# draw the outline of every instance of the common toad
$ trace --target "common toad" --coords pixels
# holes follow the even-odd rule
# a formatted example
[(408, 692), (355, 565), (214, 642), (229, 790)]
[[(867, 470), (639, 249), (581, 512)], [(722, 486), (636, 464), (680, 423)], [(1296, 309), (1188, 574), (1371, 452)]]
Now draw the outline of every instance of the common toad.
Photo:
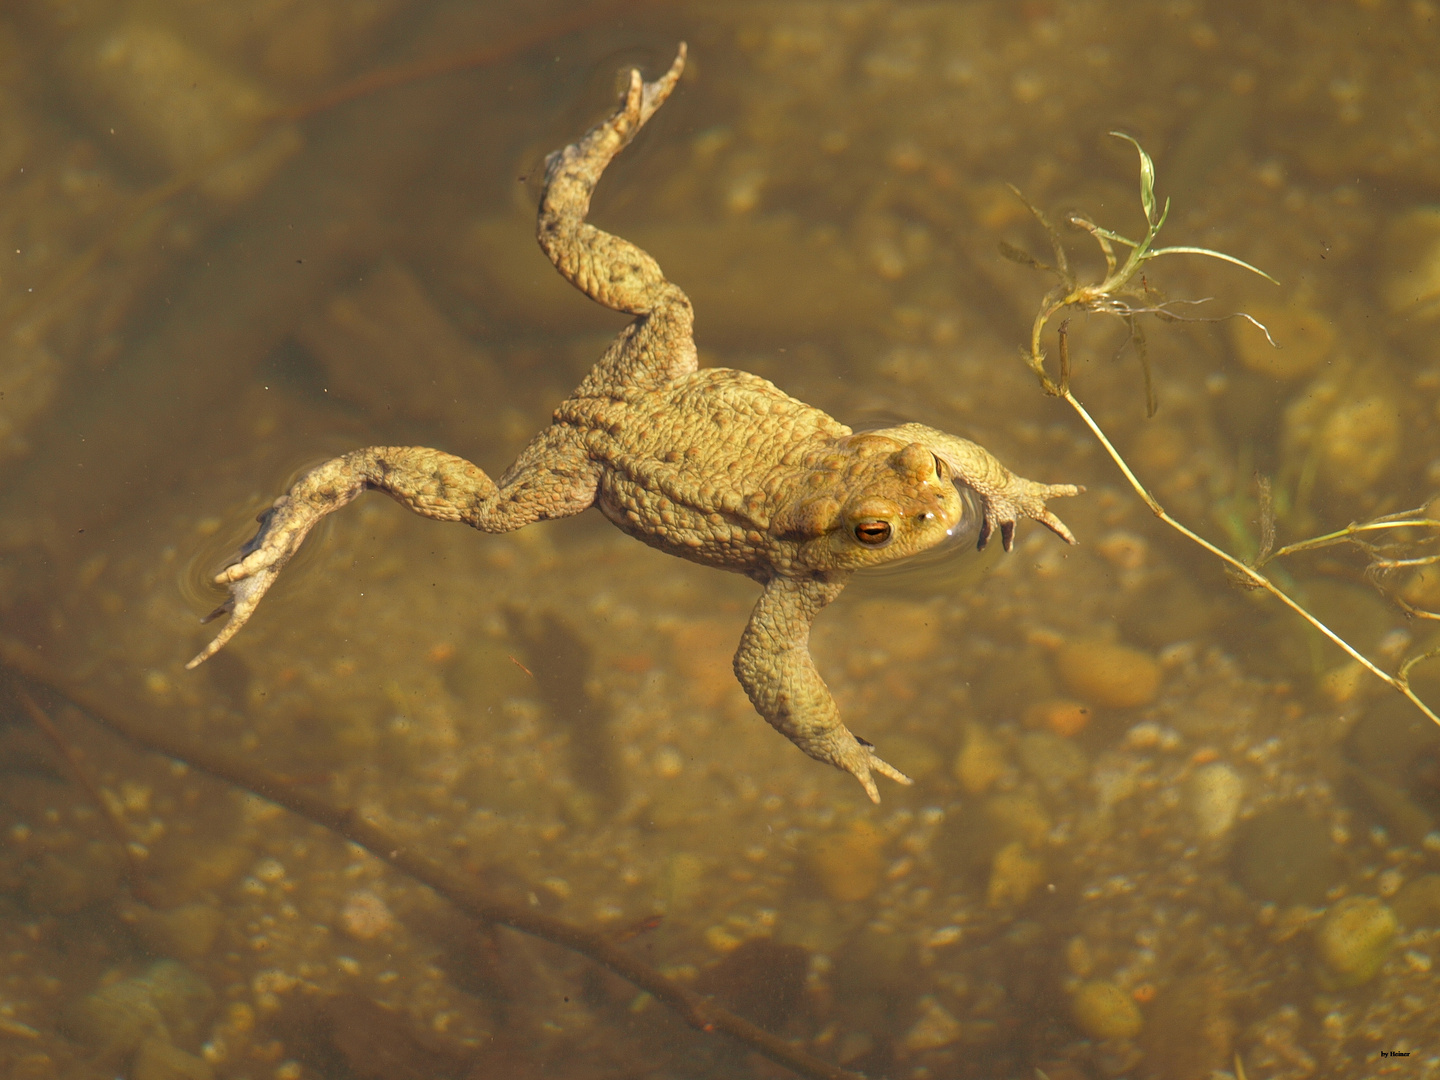
[(970, 491), (980, 505), (979, 547), (997, 530), (1009, 551), (1019, 517), (1037, 519), (1071, 544), (1074, 536), (1045, 506), (1047, 498), (1078, 493), (1074, 485), (1044, 485), (1014, 476), (982, 447), (915, 423), (860, 434), (754, 375), (724, 368), (698, 369), (690, 301), (646, 252), (585, 222), (592, 193), (606, 166), (666, 99), (680, 77), (686, 54), (683, 44), (668, 72), (647, 84), (635, 70), (618, 110), (575, 143), (549, 156), (538, 216), (537, 241), (562, 275), (594, 301), (636, 317), (496, 484), (470, 461), (424, 447), (369, 447), (330, 460), (305, 474), (261, 516), (259, 532), (214, 580), (229, 587), (228, 622), (188, 667), (211, 657), (240, 629), (314, 524), (369, 489), (381, 490), (419, 514), (498, 534), (596, 507), (624, 532), (664, 552), (751, 577), (764, 587), (734, 657), (734, 671), (759, 714), (807, 754), (852, 773), (878, 803), (873, 773), (911, 782), (848, 730), (807, 649), (812, 619), (841, 592), (853, 572), (930, 549), (972, 522)]

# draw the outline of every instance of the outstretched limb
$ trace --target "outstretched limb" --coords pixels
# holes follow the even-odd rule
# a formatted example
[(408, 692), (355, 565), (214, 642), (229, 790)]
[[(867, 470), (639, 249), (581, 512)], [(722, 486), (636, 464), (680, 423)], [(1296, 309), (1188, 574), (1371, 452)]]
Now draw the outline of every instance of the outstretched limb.
[(231, 597), (205, 621), (228, 613), (229, 617), (219, 634), (185, 666), (192, 669), (213, 655), (243, 627), (281, 571), (316, 524), (370, 489), (384, 492), (422, 516), (445, 521), (461, 521), (485, 532), (508, 532), (535, 521), (575, 514), (593, 504), (596, 482), (593, 466), (575, 449), (564, 444), (565, 432), (552, 428), (539, 434), (497, 485), (479, 467), (459, 457), (424, 447), (368, 447), (328, 461), (305, 474), (259, 518), (260, 530), (240, 551), (240, 557), (217, 574), (214, 582), (227, 586)]
[(537, 223), (537, 241), (560, 273), (580, 290), (607, 307), (637, 315), (647, 314), (666, 299), (667, 289), (679, 291), (666, 280), (654, 258), (627, 241), (604, 232), (585, 222), (594, 189), (609, 162), (627, 145), (669, 95), (683, 71), (687, 47), (682, 43), (669, 70), (656, 82), (644, 83), (638, 70), (632, 68), (627, 92), (613, 115), (587, 132), (581, 139), (549, 155)]
[(537, 241), (562, 276), (595, 301), (613, 309), (636, 315), (638, 319), (624, 331), (576, 392), (579, 397), (608, 396), (619, 389), (653, 385), (694, 372), (698, 363), (693, 338), (693, 311), (688, 298), (680, 287), (667, 280), (657, 262), (638, 246), (587, 223), (591, 196), (605, 169), (668, 97), (683, 71), (687, 47), (682, 43), (669, 70), (654, 82), (644, 82), (638, 70), (631, 70), (628, 88), (615, 112), (574, 143), (549, 155), (537, 222)]
[(874, 754), (871, 744), (854, 736), (840, 719), (838, 707), (811, 658), (807, 641), (815, 614), (841, 593), (849, 575), (825, 580), (774, 577), (767, 583), (743, 633), (734, 660), (735, 673), (755, 708), (768, 722), (812, 758), (829, 763), (856, 776), (873, 802), (880, 802), (872, 771), (907, 785), (913, 781)]
[(1002, 463), (980, 445), (916, 423), (907, 424), (868, 433), (921, 444), (948, 464), (959, 481), (974, 490), (984, 502), (984, 517), (976, 545), (982, 550), (996, 529), (1000, 532), (1004, 551), (1012, 550), (1015, 527), (1021, 517), (1037, 520), (1070, 544), (1078, 543), (1066, 525), (1045, 506), (1049, 498), (1078, 495), (1084, 487), (1070, 484), (1040, 484), (1012, 474)]

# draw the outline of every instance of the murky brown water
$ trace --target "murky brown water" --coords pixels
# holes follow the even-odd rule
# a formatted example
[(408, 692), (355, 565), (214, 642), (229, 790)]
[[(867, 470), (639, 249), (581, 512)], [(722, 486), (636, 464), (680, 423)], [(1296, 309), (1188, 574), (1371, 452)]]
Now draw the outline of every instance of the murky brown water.
[[(22, 0), (0, 13), (0, 594), (5, 630), (125, 714), (220, 746), (380, 823), (510, 901), (624, 938), (633, 954), (827, 1061), (874, 1077), (1275, 1078), (1440, 1075), (1440, 735), (1418, 710), (1152, 516), (1069, 407), (1043, 394), (1018, 353), (1051, 278), (999, 256), (1002, 241), (1051, 262), (1047, 240), (1007, 182), (1057, 221), (1072, 208), (1131, 238), (1143, 229), (1131, 132), (1153, 156), (1170, 214), (1161, 242), (1219, 249), (1267, 270), (1280, 286), (1213, 259), (1175, 254), (1148, 264), (1139, 304), (1192, 318), (1244, 310), (1267, 324), (1280, 350), (1242, 320), (1143, 321), (1158, 413), (1147, 420), (1143, 373), (1121, 321), (1092, 314), (1070, 322), (1075, 391), (1168, 511), (1240, 558), (1261, 548), (1256, 475), (1270, 479), (1279, 545), (1428, 503), (1440, 479), (1440, 12), (1432, 3), (903, 3), (539, 4)], [(377, 859), (275, 806), (121, 742), (47, 691), (58, 744), (7, 690), (0, 738), (0, 1073), (16, 1078), (735, 1077), (785, 1073), (722, 1037), (690, 1031), (646, 994), (555, 946), (472, 922)], [(643, 548), (591, 513), (497, 538), (421, 520), (373, 496), (329, 520), (232, 644), (197, 672), (182, 665), (211, 634), (197, 620), (223, 598), (207, 580), (252, 533), (252, 519), (305, 467), (362, 444), (433, 444), (501, 472), (624, 323), (562, 282), (531, 238), (542, 158), (603, 115), (630, 65), (656, 74), (686, 39), (693, 61), (674, 97), (606, 175), (592, 217), (650, 250), (695, 302), (701, 363), (749, 369), (858, 428), (910, 418), (978, 440), (1024, 476), (1088, 487), (1059, 509), (1082, 542), (1074, 550), (1030, 525), (1011, 554), (959, 552), (856, 581), (816, 625), (814, 653), (848, 720), (917, 781), (871, 806), (851, 778), (808, 760), (755, 716), (729, 669), (755, 586)], [(1386, 671), (1436, 645), (1437, 573), (1419, 562), (1367, 580), (1367, 553), (1340, 546), (1276, 560), (1267, 571)], [(1387, 558), (1427, 556), (1424, 528), (1367, 533)], [(1082, 281), (1105, 269), (1090, 238), (1064, 231)], [(1421, 697), (1440, 702), (1440, 664), (1411, 672)]]

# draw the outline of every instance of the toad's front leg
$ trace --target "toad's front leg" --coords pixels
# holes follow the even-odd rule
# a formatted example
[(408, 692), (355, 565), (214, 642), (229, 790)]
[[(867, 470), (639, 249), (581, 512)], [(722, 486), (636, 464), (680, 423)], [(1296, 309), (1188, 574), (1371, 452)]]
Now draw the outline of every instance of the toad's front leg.
[(213, 579), (229, 589), (230, 597), (210, 618), (229, 612), (229, 619), (216, 637), (185, 666), (192, 669), (216, 653), (249, 619), (264, 595), (319, 520), (347, 505), (366, 490), (381, 490), (423, 517), (462, 522), (486, 532), (506, 532), (536, 521), (578, 513), (593, 503), (596, 481), (593, 465), (563, 429), (551, 428), (536, 437), (497, 485), (479, 467), (459, 457), (426, 447), (368, 447), (325, 462), (303, 476), (261, 516), (259, 532), (241, 549), (240, 556)]
[(913, 781), (874, 754), (870, 744), (854, 736), (840, 719), (838, 707), (809, 654), (808, 637), (815, 614), (842, 592), (849, 574), (824, 580), (775, 577), (768, 582), (751, 615), (733, 662), (736, 674), (755, 708), (768, 722), (811, 757), (829, 763), (856, 776), (873, 802), (880, 802), (872, 771), (908, 785)]

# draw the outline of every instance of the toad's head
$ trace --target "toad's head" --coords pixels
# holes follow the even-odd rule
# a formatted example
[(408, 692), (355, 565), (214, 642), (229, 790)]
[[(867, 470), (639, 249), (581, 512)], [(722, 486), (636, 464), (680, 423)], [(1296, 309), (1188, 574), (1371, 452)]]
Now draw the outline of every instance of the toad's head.
[(976, 524), (975, 502), (961, 495), (951, 466), (923, 445), (873, 433), (846, 435), (809, 463), (811, 467), (790, 504), (773, 518), (772, 528), (779, 537), (802, 545), (795, 564), (813, 570), (852, 570), (894, 561), (932, 548)]

